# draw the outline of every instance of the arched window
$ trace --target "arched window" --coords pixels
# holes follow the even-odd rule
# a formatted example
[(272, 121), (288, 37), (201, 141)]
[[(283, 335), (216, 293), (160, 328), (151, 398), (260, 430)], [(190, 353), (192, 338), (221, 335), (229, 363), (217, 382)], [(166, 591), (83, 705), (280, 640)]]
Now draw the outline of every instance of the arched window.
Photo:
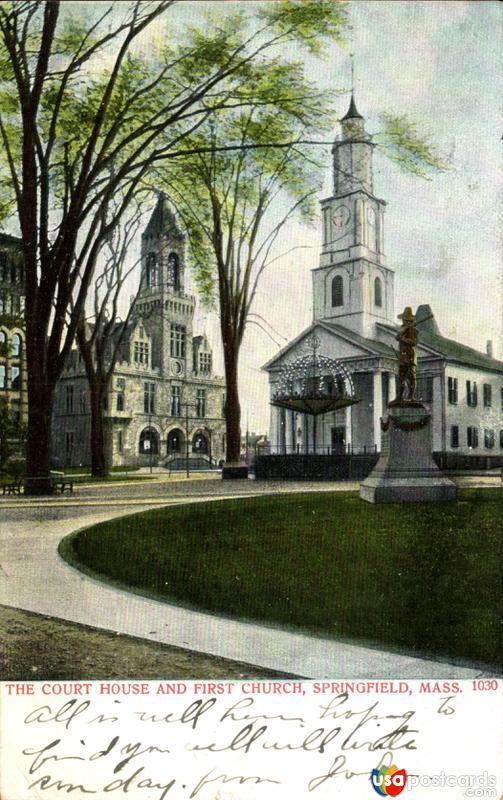
[(183, 435), (180, 429), (174, 429), (169, 432), (167, 439), (167, 454), (169, 455), (174, 453), (178, 453), (182, 452)]
[(12, 340), (11, 353), (13, 357), (21, 357), (21, 348), (22, 346), (21, 341), (21, 337), (17, 334), (13, 334)]
[(157, 432), (152, 428), (145, 428), (140, 435), (139, 448), (140, 454), (149, 455), (149, 454), (156, 455), (158, 454), (159, 446), (159, 438)]
[(155, 287), (157, 284), (157, 255), (154, 251), (147, 254), (146, 263), (146, 271), (147, 287)]
[(7, 339), (6, 335), (4, 331), (0, 331), (0, 355), (6, 355), (6, 343)]
[(336, 275), (332, 281), (332, 307), (341, 306), (344, 304), (343, 287), (343, 277), (340, 275)]
[(21, 377), (20, 368), (17, 366), (11, 366), (11, 389), (15, 391), (19, 391), (21, 387)]
[(380, 307), (382, 306), (382, 282), (380, 278), (376, 276), (374, 283), (374, 300), (375, 306)]
[(167, 266), (167, 285), (172, 287), (175, 291), (179, 291), (180, 286), (179, 275), (179, 260), (178, 255), (174, 252), (170, 252), (168, 256)]
[(208, 439), (206, 435), (201, 431), (197, 431), (194, 435), (192, 442), (192, 452), (199, 454), (208, 454)]

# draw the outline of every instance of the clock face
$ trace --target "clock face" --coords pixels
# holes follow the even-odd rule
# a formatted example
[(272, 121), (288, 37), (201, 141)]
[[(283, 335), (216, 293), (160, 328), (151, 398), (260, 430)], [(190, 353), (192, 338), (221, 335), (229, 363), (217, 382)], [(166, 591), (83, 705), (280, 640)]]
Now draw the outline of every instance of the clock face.
[(177, 361), (173, 361), (171, 365), (171, 370), (173, 375), (180, 375), (182, 374), (183, 368), (181, 363)]
[(348, 224), (350, 220), (351, 216), (350, 211), (347, 206), (341, 204), (335, 208), (332, 217), (333, 224), (335, 228), (339, 231), (345, 228)]

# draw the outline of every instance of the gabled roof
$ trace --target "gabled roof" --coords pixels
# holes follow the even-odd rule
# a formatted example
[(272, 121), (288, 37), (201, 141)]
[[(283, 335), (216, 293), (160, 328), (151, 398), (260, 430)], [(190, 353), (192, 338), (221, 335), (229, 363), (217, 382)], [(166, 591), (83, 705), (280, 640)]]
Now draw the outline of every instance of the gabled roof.
[(419, 336), (420, 343), (433, 348), (441, 353), (447, 361), (458, 363), (483, 369), (503, 373), (503, 362), (498, 360), (472, 348), (442, 336), (433, 335), (423, 332)]
[(394, 358), (397, 356), (397, 351), (392, 347), (378, 340), (364, 337), (345, 327), (336, 323), (323, 322), (324, 327), (331, 329), (336, 333), (341, 336), (352, 341), (365, 349), (369, 350), (372, 354), (376, 354)]
[[(475, 349), (442, 335), (432, 311), (431, 306), (426, 303), (418, 307), (415, 316), (418, 327), (418, 344), (441, 356), (448, 361), (491, 371), (503, 373), (503, 362)], [(379, 327), (389, 331), (398, 332), (400, 326), (393, 326), (388, 324), (378, 323)]]
[(418, 334), (419, 342), (440, 352), (448, 361), (491, 371), (503, 372), (503, 362), (475, 349), (442, 335), (437, 324), (430, 306), (426, 304), (418, 306), (415, 317), (418, 324)]
[(333, 335), (355, 344), (359, 348), (367, 352), (369, 356), (382, 356), (396, 358), (398, 353), (390, 346), (377, 340), (363, 337), (351, 330), (341, 325), (322, 321), (316, 321), (303, 331), (294, 339), (284, 347), (271, 359), (267, 363), (263, 365), (262, 369), (267, 370), (275, 366), (289, 350), (290, 350), (301, 340), (317, 327), (323, 328)]

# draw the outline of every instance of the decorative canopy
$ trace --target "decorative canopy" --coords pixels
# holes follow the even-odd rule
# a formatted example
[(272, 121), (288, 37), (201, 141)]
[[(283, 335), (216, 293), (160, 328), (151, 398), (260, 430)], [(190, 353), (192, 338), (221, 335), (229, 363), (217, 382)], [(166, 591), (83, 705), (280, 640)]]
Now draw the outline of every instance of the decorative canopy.
[(316, 416), (346, 407), (359, 402), (354, 393), (354, 387), (350, 374), (342, 364), (334, 359), (317, 353), (321, 340), (314, 334), (308, 339), (309, 354), (301, 355), (291, 362), (285, 363), (280, 370), (278, 384), (271, 401), (271, 405), (288, 409), (300, 413)]

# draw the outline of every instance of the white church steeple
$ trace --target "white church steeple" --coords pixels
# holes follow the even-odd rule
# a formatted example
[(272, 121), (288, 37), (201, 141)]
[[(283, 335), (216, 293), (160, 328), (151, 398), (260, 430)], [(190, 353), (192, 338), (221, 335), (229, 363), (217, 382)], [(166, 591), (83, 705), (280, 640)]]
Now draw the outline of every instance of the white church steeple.
[(364, 119), (357, 109), (353, 91), (348, 111), (340, 121), (341, 132), (336, 138), (332, 149), (334, 195), (321, 201), (323, 236), (320, 266), (313, 271), (314, 320), (330, 321), (351, 329), (364, 336), (373, 337), (376, 321), (394, 322), (393, 291), (393, 271), (386, 266), (383, 237), (385, 202), (373, 194), (373, 144), (371, 136), (366, 132)]
[(357, 110), (353, 93), (352, 92), (349, 110), (341, 121), (342, 135), (336, 139), (332, 148), (333, 157), (334, 185), (334, 194), (338, 195), (360, 188), (369, 192), (373, 191), (372, 156), (373, 144), (370, 137), (365, 130), (364, 118)]

